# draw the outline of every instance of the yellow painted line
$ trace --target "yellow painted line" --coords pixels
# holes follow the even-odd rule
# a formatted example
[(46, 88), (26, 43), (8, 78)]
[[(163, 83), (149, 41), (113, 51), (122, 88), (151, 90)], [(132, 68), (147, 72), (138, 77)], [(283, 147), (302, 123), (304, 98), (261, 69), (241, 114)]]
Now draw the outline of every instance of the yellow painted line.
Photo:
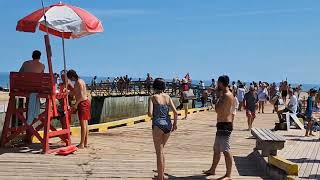
[(278, 156), (268, 156), (268, 162), (269, 164), (279, 168), (280, 169), (284, 171), (289, 175), (293, 175), (297, 176), (298, 174), (298, 168), (299, 170), (298, 164), (292, 162), (286, 159), (282, 158)]
[[(104, 123), (90, 125), (88, 126), (89, 130), (97, 130), (100, 132), (106, 132), (108, 129), (109, 128), (123, 125), (130, 126), (134, 125), (135, 123), (140, 121), (147, 122), (151, 121), (151, 117), (150, 117), (147, 115), (141, 115), (143, 116), (139, 116), (131, 118), (115, 121)], [(81, 128), (79, 127), (71, 127), (70, 129), (72, 137), (73, 136), (80, 136), (81, 134)], [(209, 110), (209, 108), (193, 108), (195, 109), (190, 109), (187, 111), (191, 114), (196, 113), (201, 111), (204, 112)], [(38, 139), (34, 136), (33, 135), (32, 142), (35, 143), (39, 143)], [(178, 114), (181, 114), (181, 116), (184, 116), (184, 110), (180, 110), (179, 109)], [(43, 131), (39, 131), (40, 135), (43, 136)], [(172, 116), (173, 116), (173, 113), (172, 112), (168, 113)]]
[(298, 178), (298, 176), (286, 176), (286, 180), (297, 180)]

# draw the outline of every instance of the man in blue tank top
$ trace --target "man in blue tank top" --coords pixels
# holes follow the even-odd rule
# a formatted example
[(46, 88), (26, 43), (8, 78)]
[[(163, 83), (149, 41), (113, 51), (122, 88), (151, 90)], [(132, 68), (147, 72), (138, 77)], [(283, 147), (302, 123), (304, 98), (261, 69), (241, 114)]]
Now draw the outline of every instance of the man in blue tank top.
[(309, 94), (309, 96), (307, 100), (307, 105), (305, 114), (306, 118), (307, 123), (308, 122), (306, 130), (306, 132), (305, 136), (313, 136), (312, 132), (313, 120), (313, 112), (315, 100), (315, 98), (317, 91), (314, 89), (310, 89)]

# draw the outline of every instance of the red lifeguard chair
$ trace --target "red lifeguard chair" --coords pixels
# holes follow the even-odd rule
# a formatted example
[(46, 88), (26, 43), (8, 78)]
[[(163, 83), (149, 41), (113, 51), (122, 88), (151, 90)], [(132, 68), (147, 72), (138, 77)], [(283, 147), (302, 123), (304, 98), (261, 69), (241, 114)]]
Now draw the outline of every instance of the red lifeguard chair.
[[(50, 138), (58, 137), (65, 143), (66, 147), (71, 145), (70, 132), (70, 115), (68, 109), (67, 93), (57, 93), (53, 73), (51, 61), (51, 50), (49, 41), (49, 37), (45, 35), (49, 72), (50, 73), (28, 73), (10, 72), (10, 97), (2, 133), (1, 142), (1, 146), (3, 147), (8, 143), (19, 135), (25, 133), (27, 137), (26, 138), (30, 141), (32, 136), (34, 136), (42, 143), (43, 153), (52, 153), (60, 149), (50, 149), (49, 142)], [(38, 118), (33, 119), (32, 123), (28, 125), (27, 121), (28, 103), (21, 107), (16, 107), (16, 98), (26, 98), (27, 102), (31, 93), (37, 93), (37, 97), (45, 100), (45, 109), (39, 114)], [(61, 129), (58, 129), (51, 124), (53, 119), (58, 119), (61, 124)], [(19, 121), (18, 126), (12, 126), (13, 115)], [(59, 114), (57, 110), (56, 101), (60, 101), (59, 109), (64, 112)], [(43, 136), (38, 132), (43, 130)]]
[[(70, 111), (68, 111), (68, 104), (67, 93), (61, 92), (63, 93), (56, 93), (56, 86), (53, 73), (51, 58), (51, 49), (49, 39), (49, 34), (51, 34), (62, 38), (63, 53), (64, 61), (64, 68), (66, 71), (66, 65), (64, 47), (64, 39), (78, 38), (100, 32), (103, 32), (102, 24), (98, 18), (80, 8), (66, 4), (60, 3), (45, 7), (42, 0), (42, 8), (37, 10), (18, 21), (16, 29), (17, 31), (28, 32), (35, 32), (37, 28), (46, 33), (45, 38), (49, 73), (40, 74), (30, 73), (22, 73), (12, 72), (10, 75), (10, 97), (1, 139), (1, 146), (5, 146), (9, 142), (20, 134), (26, 133), (28, 139), (31, 139), (31, 136), (35, 136), (42, 144), (44, 153), (49, 153), (59, 149), (51, 150), (49, 146), (49, 139), (53, 137), (59, 137), (67, 146), (71, 145), (70, 134)], [(28, 124), (27, 117), (28, 105), (16, 107), (16, 97), (23, 97), (27, 99), (31, 93), (37, 93), (38, 97), (46, 100), (46, 107), (39, 117), (34, 119), (32, 123)], [(53, 119), (58, 119), (61, 123), (61, 129), (58, 129), (51, 124)], [(47, 21), (46, 14), (49, 10), (55, 20), (51, 24)], [(14, 115), (19, 121), (18, 126), (12, 126), (10, 122), (13, 120)], [(56, 105), (56, 101), (60, 102), (59, 112), (63, 111), (64, 116), (58, 113)], [(66, 149), (65, 148), (63, 154), (76, 148)], [(43, 136), (38, 132), (43, 128)], [(70, 22), (82, 22), (80, 23), (72, 23), (72, 26)]]

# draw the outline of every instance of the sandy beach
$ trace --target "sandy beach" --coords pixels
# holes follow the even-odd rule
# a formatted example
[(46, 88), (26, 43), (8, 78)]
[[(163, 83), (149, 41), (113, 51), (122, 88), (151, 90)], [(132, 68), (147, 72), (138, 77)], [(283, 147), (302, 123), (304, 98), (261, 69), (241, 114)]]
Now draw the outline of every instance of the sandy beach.
[(4, 101), (8, 101), (9, 99), (9, 92), (0, 92), (0, 102)]

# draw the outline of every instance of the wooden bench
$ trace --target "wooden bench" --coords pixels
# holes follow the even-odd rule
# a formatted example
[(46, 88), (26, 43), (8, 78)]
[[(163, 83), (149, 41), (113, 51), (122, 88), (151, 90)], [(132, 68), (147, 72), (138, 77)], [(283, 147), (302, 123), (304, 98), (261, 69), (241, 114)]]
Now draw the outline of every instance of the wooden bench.
[(268, 129), (253, 128), (251, 129), (251, 133), (256, 139), (256, 148), (255, 146), (254, 150), (262, 150), (262, 156), (266, 157), (267, 156), (271, 155), (276, 156), (277, 154), (277, 150), (280, 150), (284, 148), (285, 138), (272, 132), (272, 131)]
[(304, 123), (303, 125), (297, 116), (297, 114), (296, 113), (284, 112), (286, 113), (281, 114), (285, 117), (287, 125), (287, 130), (290, 130), (290, 117), (293, 120), (297, 127), (301, 129), (302, 130), (306, 129), (304, 127)]

